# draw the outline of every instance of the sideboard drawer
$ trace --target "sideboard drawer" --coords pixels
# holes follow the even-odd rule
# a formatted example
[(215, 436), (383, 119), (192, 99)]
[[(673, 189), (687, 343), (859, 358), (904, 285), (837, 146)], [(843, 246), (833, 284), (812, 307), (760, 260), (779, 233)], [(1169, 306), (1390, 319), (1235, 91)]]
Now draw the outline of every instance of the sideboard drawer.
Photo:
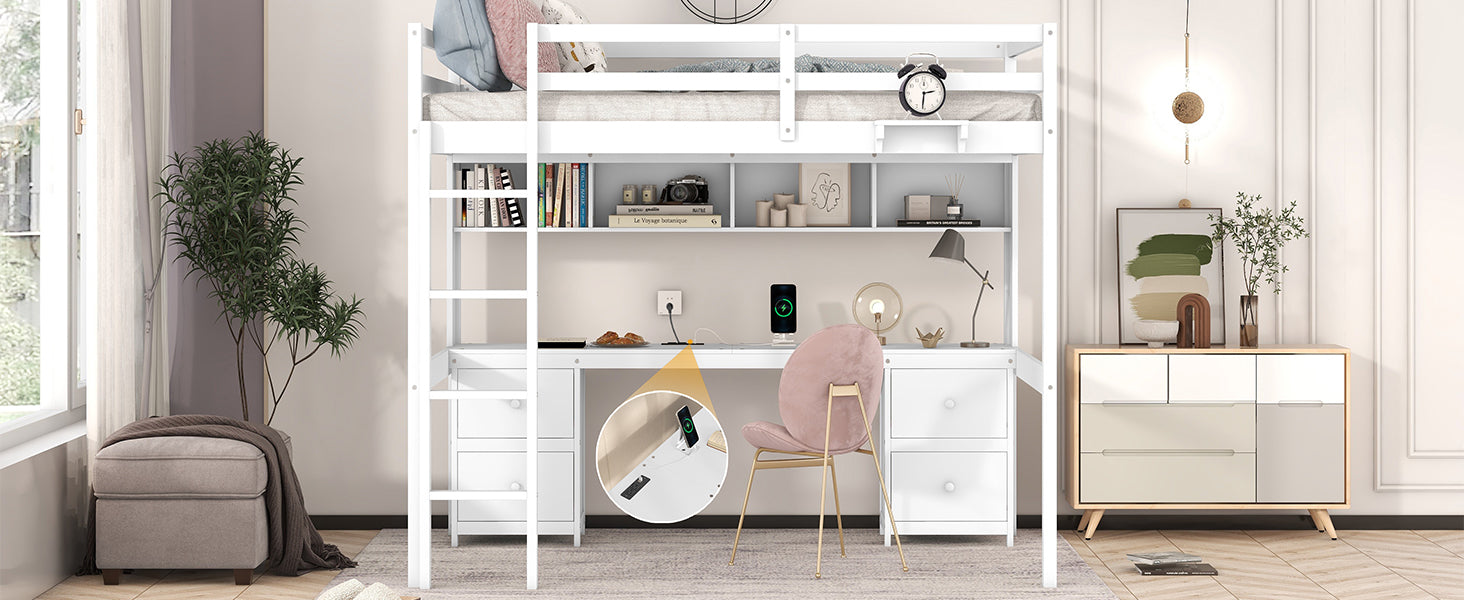
[(1080, 399), (1082, 403), (1125, 402), (1145, 402), (1162, 403), (1168, 400), (1168, 356), (1160, 354), (1151, 355), (1143, 354), (1127, 355), (1085, 354), (1080, 356)]
[[(520, 452), (461, 452), (457, 454), (458, 489), (467, 490), (509, 491), (519, 489), (525, 484), (525, 454)], [(570, 452), (539, 452), (539, 520), (544, 521), (574, 521), (574, 455)], [(523, 521), (525, 517), (525, 503), (518, 500), (474, 500), (459, 502), (459, 519), (463, 521)]]
[(1251, 355), (1194, 354), (1178, 354), (1169, 356), (1169, 403), (1194, 402), (1254, 402), (1256, 398), (1256, 357)]
[[(526, 436), (526, 410), (522, 401), (510, 400), (458, 400), (457, 438), (521, 438)], [(576, 427), (575, 421), (574, 374), (573, 369), (539, 369), (539, 393), (540, 403), (538, 433), (540, 438), (572, 438)], [(457, 369), (458, 390), (493, 391), (524, 390), (524, 370), (520, 369)]]
[(892, 438), (1007, 438), (1007, 383), (1008, 371), (999, 369), (891, 369), (891, 396), (889, 404)]
[(1256, 406), (1248, 402), (1228, 405), (1194, 405), (1174, 404), (1152, 405), (1113, 405), (1085, 404), (1080, 407), (1079, 444), (1081, 452), (1102, 452), (1106, 450), (1231, 450), (1237, 452), (1254, 452), (1256, 442)]
[(1080, 455), (1080, 501), (1084, 503), (1252, 503), (1256, 501), (1256, 457), (1255, 453), (1215, 454), (1177, 453), (1143, 453), (1121, 454), (1084, 453)]
[(893, 516), (896, 521), (1003, 521), (1007, 519), (1007, 454), (1003, 452), (892, 452), (890, 468), (891, 487), (890, 491)]
[(1258, 388), (1260, 392), (1258, 401), (1264, 403), (1305, 403), (1342, 404), (1345, 399), (1345, 356), (1341, 354), (1294, 354), (1290, 355), (1263, 355), (1258, 357)]

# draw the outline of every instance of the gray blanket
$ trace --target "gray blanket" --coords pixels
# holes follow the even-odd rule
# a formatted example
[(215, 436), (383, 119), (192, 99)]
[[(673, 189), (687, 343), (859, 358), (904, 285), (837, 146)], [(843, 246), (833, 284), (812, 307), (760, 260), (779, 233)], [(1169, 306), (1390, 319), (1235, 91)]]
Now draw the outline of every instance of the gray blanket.
[[(302, 490), (288, 455), (283, 437), (271, 428), (230, 418), (208, 415), (180, 415), (140, 420), (124, 426), (105, 441), (103, 447), (126, 440), (168, 436), (195, 436), (239, 440), (258, 447), (265, 455), (268, 479), (264, 493), (265, 507), (268, 524), (268, 557), (266, 569), (276, 574), (294, 576), (316, 569), (339, 569), (355, 567), (356, 563), (341, 553), (337, 546), (324, 543), (305, 510)], [(95, 498), (93, 494), (89, 521), (90, 541), (87, 556), (80, 570), (82, 574), (95, 574)]]
[[(679, 65), (660, 72), (710, 72), (733, 73), (758, 72), (778, 72), (780, 68), (780, 59), (764, 58), (753, 61), (734, 58), (725, 58), (701, 63)], [(872, 63), (862, 63), (803, 54), (795, 58), (795, 71), (802, 72), (880, 73), (878, 72), (893, 72), (898, 69), (894, 66)]]

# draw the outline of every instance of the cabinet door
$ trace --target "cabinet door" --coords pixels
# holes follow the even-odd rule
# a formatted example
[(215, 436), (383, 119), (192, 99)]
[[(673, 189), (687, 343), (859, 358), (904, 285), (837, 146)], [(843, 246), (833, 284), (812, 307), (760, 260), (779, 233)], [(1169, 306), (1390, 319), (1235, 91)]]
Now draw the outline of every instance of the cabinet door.
[[(479, 491), (512, 491), (521, 489), (525, 481), (526, 455), (520, 452), (459, 452), (456, 456), (458, 473), (459, 489)], [(574, 485), (573, 452), (540, 452), (539, 457), (539, 518), (543, 521), (574, 521)], [(476, 500), (472, 501), (459, 501), (459, 519), (463, 521), (523, 521), (525, 517), (525, 502), (518, 500)]]
[(1169, 403), (1253, 403), (1256, 398), (1256, 355), (1196, 354), (1178, 354), (1169, 356)]
[(891, 436), (896, 438), (1007, 438), (1007, 385), (1008, 371), (1001, 369), (891, 369)]
[[(457, 438), (521, 438), (526, 436), (526, 411), (521, 401), (515, 400), (458, 400)], [(573, 369), (539, 369), (539, 391), (540, 405), (538, 433), (540, 438), (572, 438), (576, 429), (575, 420), (574, 373)], [(524, 369), (459, 369), (455, 372), (459, 390), (490, 391), (524, 390)]]
[(1139, 402), (1160, 403), (1167, 402), (1168, 390), (1168, 357), (1164, 355), (1128, 355), (1084, 354), (1079, 356), (1080, 402), (1085, 403), (1134, 403)]
[(1345, 501), (1345, 406), (1337, 404), (1261, 404), (1257, 408), (1257, 501), (1265, 503), (1341, 503)]
[(1005, 452), (892, 452), (890, 468), (891, 486), (890, 492), (893, 515), (896, 521), (1001, 521), (1007, 519), (1007, 456)]

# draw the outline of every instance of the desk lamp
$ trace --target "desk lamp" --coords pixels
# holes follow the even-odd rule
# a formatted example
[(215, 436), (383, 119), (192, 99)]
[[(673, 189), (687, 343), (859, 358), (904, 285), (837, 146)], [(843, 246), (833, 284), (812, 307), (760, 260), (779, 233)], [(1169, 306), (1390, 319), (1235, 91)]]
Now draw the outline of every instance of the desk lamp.
[(990, 288), (994, 290), (994, 286), (988, 281), (989, 269), (984, 273), (976, 269), (966, 258), (964, 247), (964, 238), (959, 232), (953, 229), (946, 229), (942, 236), (930, 254), (930, 258), (951, 261), (967, 265), (981, 280), (980, 290), (972, 315), (971, 340), (961, 342), (960, 346), (964, 348), (985, 348), (990, 346), (989, 342), (976, 341), (975, 330), (976, 317), (985, 289)]

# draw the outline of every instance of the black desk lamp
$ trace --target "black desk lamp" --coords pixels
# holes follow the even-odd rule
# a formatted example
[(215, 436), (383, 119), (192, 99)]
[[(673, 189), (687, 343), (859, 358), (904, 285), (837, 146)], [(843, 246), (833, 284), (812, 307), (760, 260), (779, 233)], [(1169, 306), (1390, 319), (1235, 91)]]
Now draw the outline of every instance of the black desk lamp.
[(942, 236), (930, 254), (929, 258), (952, 261), (965, 264), (981, 278), (980, 292), (972, 316), (972, 331), (971, 340), (961, 342), (960, 346), (964, 348), (985, 348), (991, 345), (987, 342), (976, 341), (975, 330), (976, 315), (986, 288), (995, 289), (988, 279), (989, 270), (984, 273), (976, 269), (966, 258), (964, 247), (964, 238), (959, 232), (953, 229), (946, 229)]

